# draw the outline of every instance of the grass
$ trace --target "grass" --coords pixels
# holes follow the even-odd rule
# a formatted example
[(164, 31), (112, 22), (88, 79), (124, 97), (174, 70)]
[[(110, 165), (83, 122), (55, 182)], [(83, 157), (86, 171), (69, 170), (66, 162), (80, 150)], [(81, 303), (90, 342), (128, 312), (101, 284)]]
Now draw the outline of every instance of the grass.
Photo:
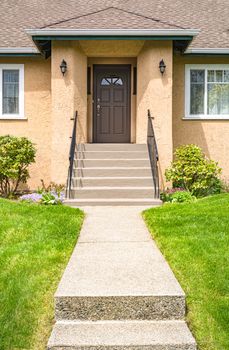
[(33, 204), (26, 204), (0, 199), (0, 298), (1, 302), (0, 309), (0, 350), (7, 350), (25, 349), (34, 350), (44, 350), (52, 327), (54, 315), (53, 304), (53, 296), (64, 269), (68, 261), (79, 234), (84, 214), (79, 210), (61, 206), (41, 206)]
[(162, 207), (148, 210), (142, 213), (150, 230), (159, 247), (169, 263), (186, 294), (188, 311), (187, 316), (188, 323), (196, 338), (200, 350), (225, 350), (229, 349), (229, 194), (223, 194), (202, 199), (192, 204), (167, 204)]

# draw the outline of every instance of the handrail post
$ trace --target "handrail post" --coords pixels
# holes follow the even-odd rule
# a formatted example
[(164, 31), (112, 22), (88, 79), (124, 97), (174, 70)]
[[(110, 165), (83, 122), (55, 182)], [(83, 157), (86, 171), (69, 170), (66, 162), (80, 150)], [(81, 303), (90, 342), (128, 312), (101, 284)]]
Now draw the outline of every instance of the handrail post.
[(153, 118), (151, 115), (149, 108), (147, 111), (148, 120), (147, 135), (147, 142), (151, 167), (152, 174), (154, 186), (154, 191), (156, 199), (157, 197), (158, 199), (160, 195), (159, 184), (159, 178), (158, 165), (159, 157), (156, 139), (153, 126), (153, 121), (152, 123)]
[(68, 193), (68, 197), (71, 198), (71, 191), (72, 181), (73, 169), (75, 152), (77, 136), (77, 125), (78, 114), (77, 110), (75, 113), (75, 117), (70, 120), (74, 120), (72, 133), (70, 146), (69, 155), (69, 163), (68, 176), (66, 188), (66, 197)]

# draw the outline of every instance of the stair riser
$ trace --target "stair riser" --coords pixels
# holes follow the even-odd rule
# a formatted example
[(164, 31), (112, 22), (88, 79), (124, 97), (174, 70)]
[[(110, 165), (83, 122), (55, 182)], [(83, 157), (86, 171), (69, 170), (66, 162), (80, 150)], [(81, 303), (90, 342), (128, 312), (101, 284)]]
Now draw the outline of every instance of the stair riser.
[(76, 152), (75, 157), (77, 159), (137, 159), (144, 159), (148, 158), (148, 152), (128, 152), (124, 151), (123, 153), (122, 151), (116, 152), (117, 151), (109, 152), (111, 151), (103, 152), (105, 151), (97, 152), (91, 152), (87, 151), (89, 152)]
[(147, 145), (145, 144), (99, 144), (93, 143), (95, 144), (85, 144), (77, 145), (77, 150), (84, 151), (146, 151), (147, 149)]
[(99, 160), (94, 159), (88, 160), (90, 159), (87, 159), (83, 160), (75, 160), (74, 162), (74, 166), (77, 167), (109, 167), (150, 167), (150, 164), (149, 159), (104, 159), (106, 160), (98, 159)]
[(89, 201), (85, 200), (84, 202), (71, 201), (71, 199), (66, 201), (65, 200), (64, 204), (71, 207), (76, 207), (76, 208), (80, 207), (89, 206), (136, 206), (140, 207), (143, 206), (150, 207), (154, 207), (161, 206), (162, 202), (152, 199), (147, 200), (143, 202), (139, 201), (136, 199), (129, 200), (124, 202), (120, 200), (109, 201), (109, 202), (104, 199), (103, 201), (99, 201), (95, 199), (93, 201)]
[(196, 346), (192, 344), (172, 344), (160, 345), (162, 344), (154, 345), (147, 345), (143, 344), (143, 345), (136, 346), (135, 344), (134, 348), (132, 345), (113, 345), (105, 346), (107, 345), (103, 345), (83, 346), (85, 345), (80, 346), (74, 345), (70, 347), (69, 346), (65, 346), (55, 347), (57, 346), (52, 347), (52, 346), (47, 348), (47, 350), (197, 350)]
[(152, 186), (153, 182), (152, 178), (147, 179), (143, 178), (136, 178), (138, 179), (132, 178), (124, 178), (120, 179), (118, 178), (112, 179), (106, 178), (86, 179), (82, 178), (77, 180), (73, 180), (72, 185), (74, 187), (78, 187), (85, 188), (88, 186), (94, 187), (99, 186), (109, 186), (109, 187), (113, 186), (120, 187), (125, 186), (129, 187), (140, 186)]
[(185, 298), (182, 296), (153, 296), (137, 297), (133, 296), (129, 297), (115, 296), (117, 297), (55, 297), (55, 314), (56, 320), (89, 320), (93, 321), (100, 320), (164, 320), (175, 319), (179, 320), (184, 318), (185, 314)]
[(81, 199), (90, 198), (96, 198), (94, 199), (101, 198), (148, 198), (153, 199), (154, 197), (154, 192), (153, 188), (151, 189), (132, 189), (134, 188), (128, 189), (111, 189), (113, 188), (105, 189), (88, 189), (87, 188), (80, 190), (81, 189), (71, 191), (71, 198)]
[(75, 177), (117, 177), (139, 177), (152, 176), (152, 173), (150, 167), (146, 168), (142, 168), (132, 169), (125, 168), (121, 169), (109, 168), (97, 169), (89, 168), (75, 169), (73, 173)]

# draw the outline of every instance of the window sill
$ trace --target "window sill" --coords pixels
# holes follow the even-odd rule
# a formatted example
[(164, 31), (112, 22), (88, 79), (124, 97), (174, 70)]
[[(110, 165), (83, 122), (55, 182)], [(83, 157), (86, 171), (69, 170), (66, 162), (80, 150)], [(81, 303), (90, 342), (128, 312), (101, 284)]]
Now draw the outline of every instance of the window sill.
[(17, 116), (11, 115), (13, 116), (8, 116), (0, 115), (0, 120), (5, 120), (18, 121), (16, 120), (21, 121), (27, 121), (27, 118), (23, 116)]

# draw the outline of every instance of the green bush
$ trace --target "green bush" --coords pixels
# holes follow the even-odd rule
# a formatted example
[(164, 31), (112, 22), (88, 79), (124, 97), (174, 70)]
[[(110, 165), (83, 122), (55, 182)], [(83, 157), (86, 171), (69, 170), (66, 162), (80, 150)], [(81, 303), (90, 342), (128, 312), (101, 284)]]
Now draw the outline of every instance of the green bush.
[(204, 154), (202, 150), (198, 146), (190, 144), (191, 145), (184, 145), (177, 148), (175, 152), (175, 159), (170, 168), (167, 169), (165, 173), (166, 179), (168, 181), (172, 181), (174, 187), (181, 187), (188, 191), (193, 195), (197, 197), (206, 196), (206, 195), (220, 193), (222, 185), (219, 176), (221, 172), (221, 168), (219, 168), (217, 162), (208, 159)]
[(35, 148), (31, 141), (24, 137), (18, 137), (12, 136), (6, 135), (8, 136), (0, 136), (0, 192), (2, 196), (7, 197), (15, 195), (18, 189), (19, 183), (25, 183), (29, 177), (28, 166), (35, 161)]
[(161, 200), (164, 202), (176, 203), (176, 202), (180, 203), (187, 202), (185, 203), (193, 202), (196, 198), (189, 192), (183, 189), (179, 188), (172, 188), (174, 189), (169, 189), (161, 193)]

